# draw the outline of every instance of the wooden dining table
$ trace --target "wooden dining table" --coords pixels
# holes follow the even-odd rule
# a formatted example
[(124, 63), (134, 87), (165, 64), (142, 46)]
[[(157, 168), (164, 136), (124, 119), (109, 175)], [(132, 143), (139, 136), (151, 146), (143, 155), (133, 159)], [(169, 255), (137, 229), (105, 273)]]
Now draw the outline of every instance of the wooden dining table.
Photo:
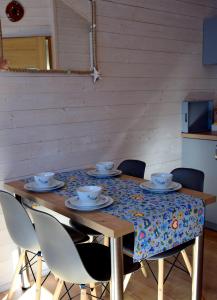
[[(8, 182), (4, 184), (4, 188), (18, 197), (25, 198), (35, 202), (38, 204), (69, 218), (81, 224), (89, 227), (99, 232), (105, 236), (110, 238), (111, 264), (111, 287), (110, 300), (123, 300), (123, 254), (122, 239), (124, 235), (134, 232), (134, 228), (133, 223), (129, 222), (118, 217), (101, 211), (100, 210), (89, 212), (82, 212), (70, 209), (65, 206), (65, 197), (64, 197), (53, 192), (39, 193), (31, 192), (24, 189), (24, 180), (20, 180), (16, 181)], [(193, 263), (192, 286), (192, 300), (201, 300), (202, 294), (203, 257), (203, 234), (196, 238), (193, 247)], [(178, 192), (190, 195), (194, 197), (203, 199), (206, 206), (215, 202), (217, 197), (204, 193), (183, 188)], [(122, 175), (119, 179), (127, 179), (134, 180), (139, 183), (143, 182), (145, 180), (130, 176)]]

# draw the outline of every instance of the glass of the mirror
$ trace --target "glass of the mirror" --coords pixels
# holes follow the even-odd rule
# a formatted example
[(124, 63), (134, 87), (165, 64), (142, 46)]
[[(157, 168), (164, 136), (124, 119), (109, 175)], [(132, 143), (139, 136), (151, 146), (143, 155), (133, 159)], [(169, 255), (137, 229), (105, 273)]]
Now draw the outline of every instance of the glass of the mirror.
[(0, 12), (2, 31), (2, 46), (3, 58), (7, 60), (7, 63), (10, 69), (45, 70), (67, 70), (90, 71), (91, 67), (91, 59), (90, 55), (91, 51), (90, 36), (92, 10), (91, 1), (87, 0), (22, 0), (20, 1), (24, 8), (24, 16), (19, 22), (12, 22), (6, 17), (5, 9), (9, 1), (3, 0), (0, 3)]

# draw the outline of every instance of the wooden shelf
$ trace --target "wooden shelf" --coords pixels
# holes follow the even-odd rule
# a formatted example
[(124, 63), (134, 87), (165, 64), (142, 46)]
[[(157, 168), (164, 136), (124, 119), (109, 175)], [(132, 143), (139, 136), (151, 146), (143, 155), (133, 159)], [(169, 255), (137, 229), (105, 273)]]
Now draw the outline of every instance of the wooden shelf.
[(195, 139), (206, 140), (217, 141), (217, 131), (213, 131), (213, 132), (196, 133), (182, 133), (182, 137), (184, 138)]

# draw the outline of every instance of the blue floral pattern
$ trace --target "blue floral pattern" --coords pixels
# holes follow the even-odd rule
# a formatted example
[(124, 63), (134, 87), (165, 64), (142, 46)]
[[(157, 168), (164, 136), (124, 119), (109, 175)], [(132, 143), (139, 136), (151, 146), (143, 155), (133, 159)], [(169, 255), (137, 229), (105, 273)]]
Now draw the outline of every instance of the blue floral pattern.
[(204, 204), (202, 199), (193, 197), (186, 194), (176, 192), (159, 194), (148, 192), (140, 188), (136, 181), (129, 179), (122, 179), (117, 177), (100, 179), (94, 178), (87, 175), (85, 170), (77, 170), (73, 171), (56, 174), (56, 178), (65, 182), (67, 185), (63, 188), (54, 192), (65, 197), (70, 197), (76, 194), (76, 188), (83, 185), (99, 185), (103, 187), (103, 193), (110, 196), (114, 199), (114, 203), (110, 206), (102, 209), (102, 211), (128, 221), (134, 224), (135, 235), (134, 254), (134, 260), (139, 261), (172, 248), (197, 237), (202, 233), (204, 222)]

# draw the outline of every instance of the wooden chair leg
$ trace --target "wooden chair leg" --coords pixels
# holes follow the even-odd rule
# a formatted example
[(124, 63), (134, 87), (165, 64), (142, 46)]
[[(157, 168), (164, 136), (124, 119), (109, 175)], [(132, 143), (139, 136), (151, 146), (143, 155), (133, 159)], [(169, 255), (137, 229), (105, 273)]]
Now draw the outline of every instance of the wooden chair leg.
[(132, 275), (132, 273), (130, 273), (126, 275), (124, 279), (123, 286), (123, 290), (125, 293), (125, 291), (127, 287), (129, 282)]
[(192, 267), (189, 259), (187, 254), (185, 250), (182, 250), (181, 253), (183, 258), (188, 271), (190, 275), (191, 278), (192, 276)]
[(147, 278), (148, 277), (147, 272), (145, 267), (145, 263), (146, 262), (142, 261), (140, 263), (141, 266), (141, 270), (145, 278)]
[(88, 297), (86, 288), (81, 288), (80, 299), (81, 300), (88, 300)]
[(53, 300), (58, 300), (64, 283), (64, 281), (59, 279), (59, 280), (56, 287), (53, 297)]
[(109, 237), (104, 236), (104, 246), (105, 246), (109, 247), (110, 241), (109, 242)]
[(164, 277), (164, 259), (159, 259), (158, 262), (158, 300), (163, 300), (163, 293)]
[(37, 256), (37, 266), (36, 283), (36, 294), (35, 298), (36, 300), (40, 300), (41, 291), (41, 287), (42, 273), (42, 257), (40, 251)]
[(98, 298), (97, 293), (96, 284), (94, 283), (90, 283), (90, 286), (92, 298), (94, 300), (96, 300), (97, 296)]
[(11, 300), (12, 297), (15, 289), (16, 287), (16, 285), (17, 277), (19, 273), (23, 263), (25, 260), (25, 250), (22, 250), (16, 267), (15, 272), (13, 276), (12, 283), (10, 289), (8, 293), (7, 300)]
[(94, 236), (89, 236), (89, 242), (92, 243), (94, 239)]

